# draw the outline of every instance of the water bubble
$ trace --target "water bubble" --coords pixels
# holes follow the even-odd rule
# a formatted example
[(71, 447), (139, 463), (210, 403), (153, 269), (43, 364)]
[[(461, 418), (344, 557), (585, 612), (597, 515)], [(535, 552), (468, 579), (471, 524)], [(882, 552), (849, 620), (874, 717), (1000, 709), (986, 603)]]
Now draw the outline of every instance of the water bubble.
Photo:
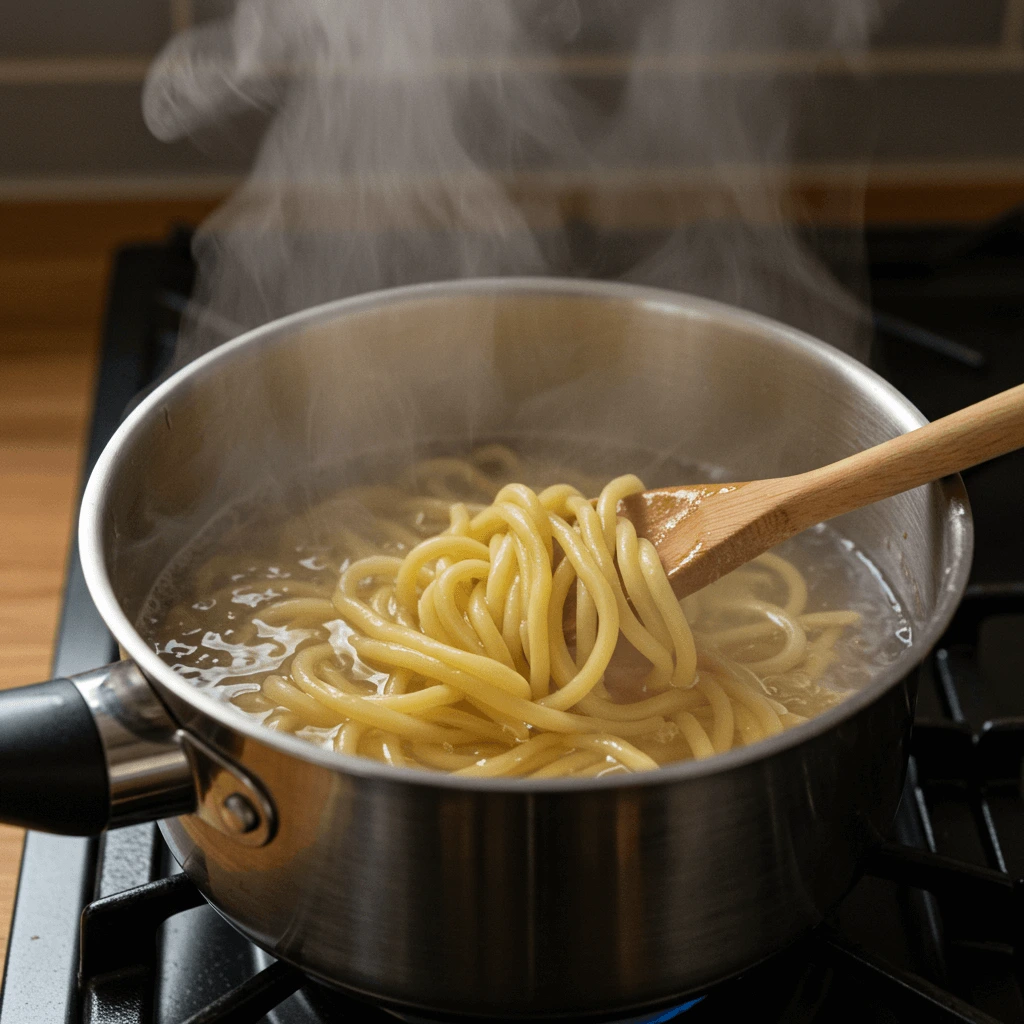
[(667, 721), (656, 730), (654, 735), (657, 742), (664, 744), (670, 743), (679, 736), (679, 727), (673, 722)]

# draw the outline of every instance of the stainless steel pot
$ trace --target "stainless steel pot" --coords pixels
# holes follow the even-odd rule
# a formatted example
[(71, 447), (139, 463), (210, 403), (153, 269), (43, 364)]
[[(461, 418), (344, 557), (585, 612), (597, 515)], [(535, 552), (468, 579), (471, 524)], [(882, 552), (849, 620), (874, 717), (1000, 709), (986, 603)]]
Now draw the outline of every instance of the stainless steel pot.
[(679, 452), (747, 479), (804, 471), (923, 424), (912, 405), (868, 369), (810, 337), (754, 315), (684, 295), (616, 284), (506, 278), (434, 284), (366, 295), (305, 311), (252, 332), (187, 366), (148, 397), (120, 427), (89, 480), (80, 517), (80, 551), (92, 596), (130, 661), (82, 677), (13, 691), (0, 709), (0, 817), (43, 828), (81, 832), (159, 816), (172, 852), (214, 907), (257, 944), (324, 981), (400, 1004), (471, 1015), (538, 1016), (653, 1008), (743, 970), (814, 926), (855, 880), (861, 856), (892, 820), (904, 776), (915, 694), (907, 673), (944, 629), (966, 583), (972, 545), (971, 517), (959, 477), (927, 486), (848, 516), (839, 525), (882, 569), (913, 627), (914, 646), (848, 702), (801, 727), (751, 747), (648, 774), (588, 781), (467, 780), (343, 757), (259, 726), (168, 669), (134, 628), (144, 600), (162, 569), (227, 506), (269, 484), (305, 497), (350, 457), (447, 440), (547, 435), (568, 444), (605, 443)]

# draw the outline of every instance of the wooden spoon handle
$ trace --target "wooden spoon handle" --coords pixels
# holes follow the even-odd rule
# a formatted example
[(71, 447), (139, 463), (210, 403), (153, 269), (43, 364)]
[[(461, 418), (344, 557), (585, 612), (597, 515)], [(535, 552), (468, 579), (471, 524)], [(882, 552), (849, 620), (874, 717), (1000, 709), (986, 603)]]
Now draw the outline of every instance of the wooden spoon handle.
[(1019, 385), (922, 427), (832, 464), (792, 478), (796, 486), (789, 502), (797, 531), (842, 514), (968, 468), (1024, 446), (1024, 385)]

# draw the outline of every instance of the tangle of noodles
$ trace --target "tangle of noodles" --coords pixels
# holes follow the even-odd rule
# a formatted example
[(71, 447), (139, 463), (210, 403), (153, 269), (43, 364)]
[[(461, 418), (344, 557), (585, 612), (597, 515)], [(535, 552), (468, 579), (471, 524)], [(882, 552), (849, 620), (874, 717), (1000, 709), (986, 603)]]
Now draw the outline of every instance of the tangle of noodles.
[[(842, 631), (860, 621), (856, 611), (808, 611), (805, 579), (791, 563), (771, 552), (679, 604), (652, 545), (616, 512), (619, 499), (645, 488), (635, 475), (607, 482), (593, 505), (581, 487), (559, 482), (536, 489), (507, 481), (525, 469), (514, 452), (492, 445), (467, 459), (434, 459), (414, 466), (400, 487), (352, 487), (317, 513), (334, 530), (342, 568), (334, 586), (281, 574), (265, 594), (248, 597), (249, 615), (235, 625), (222, 680), (235, 683), (230, 700), (270, 726), (389, 764), (454, 772), (465, 776), (578, 777), (647, 770), (678, 760), (707, 757), (781, 732), (843, 698), (842, 692), (820, 685)], [(212, 586), (232, 565), (214, 558), (199, 571), (195, 592), (209, 598), (191, 607), (204, 611), (236, 589)], [(575, 608), (575, 642), (567, 643), (562, 619), (569, 600)], [(177, 620), (204, 628), (194, 610), (177, 608)], [(269, 656), (274, 670), (253, 670)]]

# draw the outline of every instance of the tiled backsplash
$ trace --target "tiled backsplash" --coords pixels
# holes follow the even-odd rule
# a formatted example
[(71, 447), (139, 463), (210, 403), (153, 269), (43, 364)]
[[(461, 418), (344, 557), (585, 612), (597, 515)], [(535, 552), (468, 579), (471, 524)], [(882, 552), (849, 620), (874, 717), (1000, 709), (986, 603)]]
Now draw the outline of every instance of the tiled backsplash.
[[(961, 174), (975, 165), (1024, 178), (1024, 0), (892, 0), (875, 28), (864, 80), (807, 38), (802, 46), (792, 33), (786, 52), (751, 53), (751, 44), (731, 54), (700, 56), (701, 69), (733, 81), (737, 88), (757, 89), (771, 75), (776, 89), (800, 85), (812, 101), (790, 147), (793, 159), (806, 167), (827, 165), (833, 174), (863, 157), (867, 138), (874, 162), (882, 168), (906, 165), (914, 172), (935, 168)], [(0, 197), (99, 191), (215, 192), (249, 165), (258, 133), (250, 124), (197, 143), (162, 144), (151, 137), (141, 119), (139, 95), (146, 64), (175, 29), (225, 14), (231, 0), (38, 0), (33, 4), (7, 2), (0, 17)], [(578, 55), (608, 55), (625, 33), (608, 20), (594, 17), (567, 50)], [(618, 0), (580, 0), (588, 11), (633, 10), (667, 0), (637, 0), (633, 9)], [(693, 74), (692, 57), (665, 60), (656, 73), (667, 76)], [(683, 143), (666, 157), (683, 169), (701, 165)], [(768, 10), (771, 2), (752, 4), (751, 11)], [(811, 73), (817, 76), (811, 91), (804, 88)], [(470, 4), (478, 0), (428, 0)], [(607, 64), (599, 74), (614, 77)]]
[(143, 0), (40, 0), (34, 3), (21, 3), (9, 0), (0, 13), (0, 58), (34, 58), (137, 55), (155, 52), (167, 38), (171, 30), (170, 12), (166, 1)]

